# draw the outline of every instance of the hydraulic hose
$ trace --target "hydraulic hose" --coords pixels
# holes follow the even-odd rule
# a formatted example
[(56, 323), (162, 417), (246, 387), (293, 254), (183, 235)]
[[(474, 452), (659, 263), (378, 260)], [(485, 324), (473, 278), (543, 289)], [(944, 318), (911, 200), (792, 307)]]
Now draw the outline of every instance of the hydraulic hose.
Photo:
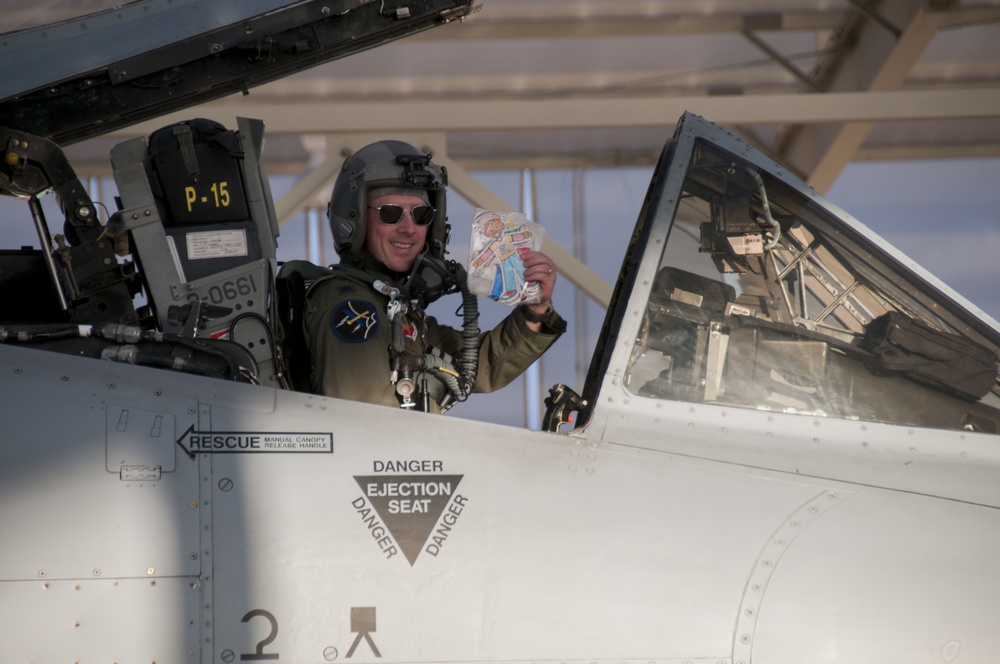
[(218, 373), (207, 364), (175, 356), (166, 356), (144, 351), (133, 345), (123, 345), (116, 347), (110, 347), (103, 350), (100, 356), (102, 360), (138, 365), (162, 368), (205, 376), (214, 376)]
[(16, 330), (5, 327), (0, 327), (0, 343), (35, 343), (87, 336), (88, 332), (86, 326), (66, 325), (42, 326)]
[[(192, 354), (201, 353), (215, 357), (227, 366), (230, 376), (234, 379), (241, 378), (248, 382), (259, 382), (257, 376), (259, 371), (255, 360), (248, 350), (236, 343), (221, 341), (208, 342), (204, 340), (143, 329), (137, 326), (111, 323), (96, 325), (77, 325), (55, 324), (34, 325), (16, 329), (0, 326), (0, 343), (42, 343), (61, 340), (90, 337), (102, 339), (119, 345), (103, 349), (101, 356), (104, 360), (151, 366), (204, 375), (218, 375), (218, 369), (206, 363), (180, 357), (163, 355), (148, 351), (135, 345), (140, 342), (167, 343), (190, 349)], [(223, 352), (222, 347), (230, 352)]]

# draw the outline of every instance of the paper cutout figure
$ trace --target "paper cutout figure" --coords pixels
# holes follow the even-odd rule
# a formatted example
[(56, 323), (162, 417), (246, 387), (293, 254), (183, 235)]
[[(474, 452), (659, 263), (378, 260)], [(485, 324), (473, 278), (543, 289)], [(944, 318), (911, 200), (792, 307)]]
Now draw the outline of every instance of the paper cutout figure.
[(469, 281), (470, 291), (510, 306), (538, 301), (540, 288), (536, 282), (527, 282), (524, 277), (524, 266), (520, 258), (520, 253), (540, 247), (544, 232), (544, 228), (527, 220), (522, 213), (501, 213), (477, 208), (473, 223), (469, 267)]

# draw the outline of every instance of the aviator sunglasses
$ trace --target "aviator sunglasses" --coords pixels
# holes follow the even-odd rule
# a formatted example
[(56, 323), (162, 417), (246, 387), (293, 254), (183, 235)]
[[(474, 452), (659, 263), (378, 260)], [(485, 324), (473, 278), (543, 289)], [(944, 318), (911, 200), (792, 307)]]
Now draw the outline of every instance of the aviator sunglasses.
[[(385, 204), (377, 207), (369, 207), (369, 209), (378, 211), (380, 220), (383, 224), (390, 225), (394, 225), (402, 219), (404, 211), (408, 208), (395, 204)], [(414, 223), (419, 226), (427, 226), (432, 222), (436, 210), (431, 205), (421, 204), (410, 207), (409, 210)]]

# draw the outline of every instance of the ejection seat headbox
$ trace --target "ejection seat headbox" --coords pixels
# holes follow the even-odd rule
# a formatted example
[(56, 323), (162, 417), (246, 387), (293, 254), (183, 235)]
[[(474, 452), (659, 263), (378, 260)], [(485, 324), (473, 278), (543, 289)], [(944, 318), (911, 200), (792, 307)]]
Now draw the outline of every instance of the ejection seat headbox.
[(245, 157), (239, 133), (211, 120), (199, 118), (163, 127), (149, 136), (145, 167), (152, 194), (159, 204), (165, 233), (172, 239), (186, 279), (190, 281), (260, 259), (262, 255), (255, 225), (251, 218), (241, 164)]
[(165, 203), (168, 220), (173, 223), (192, 223), (245, 220), (249, 215), (238, 161), (244, 157), (238, 133), (212, 120), (198, 118), (163, 127), (149, 135), (146, 167), (153, 195)]

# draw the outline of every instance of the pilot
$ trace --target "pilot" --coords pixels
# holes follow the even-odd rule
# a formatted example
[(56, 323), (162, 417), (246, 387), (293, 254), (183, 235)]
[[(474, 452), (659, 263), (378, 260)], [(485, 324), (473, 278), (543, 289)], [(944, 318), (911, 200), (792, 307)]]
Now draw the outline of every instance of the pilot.
[[(328, 212), (340, 263), (311, 285), (304, 298), (303, 329), (311, 361), (310, 390), (324, 395), (396, 407), (441, 413), (473, 392), (489, 392), (506, 386), (540, 357), (566, 329), (566, 323), (553, 309), (551, 300), (557, 274), (553, 261), (541, 251), (521, 253), (525, 279), (539, 284), (538, 302), (517, 305), (495, 329), (479, 334), (476, 298), (465, 289), (465, 270), (444, 258), (449, 230), (446, 224), (446, 171), (432, 162), (431, 158), (405, 142), (387, 140), (365, 146), (347, 158), (335, 183)], [(446, 326), (425, 313), (424, 306), (448, 289), (441, 284), (459, 284), (464, 308), (462, 330)]]

